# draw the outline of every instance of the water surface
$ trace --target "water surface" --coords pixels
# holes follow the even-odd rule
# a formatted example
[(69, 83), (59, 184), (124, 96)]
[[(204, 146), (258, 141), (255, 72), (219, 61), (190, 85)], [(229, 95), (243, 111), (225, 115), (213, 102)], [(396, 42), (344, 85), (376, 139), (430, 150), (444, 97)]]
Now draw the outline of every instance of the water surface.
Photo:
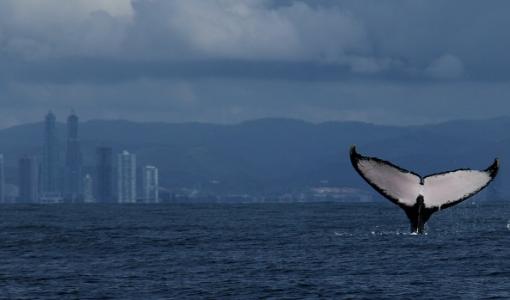
[(137, 299), (194, 298), (239, 299), (350, 298), (354, 299), (373, 298), (383, 299), (408, 298), (510, 299), (510, 217), (508, 204), (485, 204), (481, 206), (464, 203), (431, 216), (426, 236), (408, 235), (408, 221), (400, 209), (386, 202), (359, 204), (322, 203), (318, 204), (238, 204), (140, 205), (0, 205), (0, 299)]

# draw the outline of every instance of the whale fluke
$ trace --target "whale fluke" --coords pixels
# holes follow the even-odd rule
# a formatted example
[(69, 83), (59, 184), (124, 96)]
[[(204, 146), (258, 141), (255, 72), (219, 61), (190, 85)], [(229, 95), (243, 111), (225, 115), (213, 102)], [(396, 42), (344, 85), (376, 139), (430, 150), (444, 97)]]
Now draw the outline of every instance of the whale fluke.
[(496, 158), (492, 165), (484, 170), (461, 169), (429, 175), (424, 177), (395, 165), (390, 162), (374, 157), (361, 156), (356, 150), (356, 146), (352, 146), (350, 150), (350, 160), (355, 170), (378, 192), (404, 210), (410, 220), (412, 232), (423, 233), (424, 226), (432, 214), (438, 210), (450, 207), (463, 201), (484, 189), (497, 175), (499, 168), (499, 162)]

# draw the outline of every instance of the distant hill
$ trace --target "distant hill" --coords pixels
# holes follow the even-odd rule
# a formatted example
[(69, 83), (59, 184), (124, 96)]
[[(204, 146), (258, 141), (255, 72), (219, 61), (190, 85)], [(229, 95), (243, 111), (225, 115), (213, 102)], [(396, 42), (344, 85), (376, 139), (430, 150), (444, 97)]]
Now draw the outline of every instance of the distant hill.
[[(86, 169), (93, 173), (95, 147), (102, 145), (109, 145), (117, 152), (125, 149), (137, 154), (139, 165), (154, 164), (160, 169), (162, 186), (171, 189), (186, 187), (197, 188), (215, 193), (242, 193), (267, 194), (298, 190), (324, 185), (343, 187), (368, 188), (353, 171), (348, 160), (348, 147), (355, 143), (361, 153), (382, 157), (423, 174), (460, 167), (485, 168), (491, 163), (494, 157), (500, 157), (502, 164), (501, 178), (496, 186), (499, 193), (510, 194), (510, 185), (506, 184), (510, 158), (510, 117), (486, 120), (463, 120), (423, 126), (382, 126), (356, 122), (329, 122), (317, 124), (288, 119), (261, 119), (233, 125), (225, 125), (194, 123), (140, 123), (125, 121), (113, 121), (95, 120), (79, 124)], [(41, 149), (43, 128), (41, 123), (22, 125), (0, 130), (0, 153), (5, 153), (8, 180), (15, 181), (17, 158), (24, 154), (39, 154)], [(59, 123), (63, 150), (65, 146), (65, 126)]]

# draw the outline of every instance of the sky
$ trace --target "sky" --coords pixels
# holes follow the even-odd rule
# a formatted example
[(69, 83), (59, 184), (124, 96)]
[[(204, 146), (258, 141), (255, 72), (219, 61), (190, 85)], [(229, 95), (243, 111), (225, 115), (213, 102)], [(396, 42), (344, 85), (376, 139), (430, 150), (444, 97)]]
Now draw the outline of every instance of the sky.
[(0, 4), (0, 128), (41, 120), (50, 108), (63, 121), (73, 108), (82, 119), (125, 119), (141, 121), (236, 123), (246, 120), (269, 117), (299, 118), (313, 122), (354, 120), (380, 124), (404, 125), (442, 122), (454, 119), (489, 118), (510, 115), (510, 19), (507, 14), (510, 9), (510, 2), (504, 0), (482, 1), (456, 0), (379, 0), (130, 0), (2, 0)]

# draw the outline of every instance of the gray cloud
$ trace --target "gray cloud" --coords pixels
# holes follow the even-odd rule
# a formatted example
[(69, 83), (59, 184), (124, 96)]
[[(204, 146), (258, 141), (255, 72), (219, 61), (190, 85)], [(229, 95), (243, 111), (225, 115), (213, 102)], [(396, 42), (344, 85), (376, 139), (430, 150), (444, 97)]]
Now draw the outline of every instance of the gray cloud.
[[(278, 0), (150, 0), (81, 0), (71, 1), (5, 0), (0, 3), (0, 102), (4, 126), (37, 119), (51, 106), (62, 113), (73, 106), (87, 118), (103, 117), (148, 120), (233, 122), (257, 117), (274, 116), (296, 117), (314, 121), (329, 120), (361, 120), (382, 123), (412, 124), (464, 117), (486, 117), (505, 114), (510, 105), (504, 101), (510, 94), (506, 86), (510, 78), (510, 59), (506, 52), (510, 45), (506, 32), (510, 22), (506, 15), (510, 2), (496, 0), (486, 3), (475, 1), (452, 1)], [(491, 104), (482, 106), (481, 98)]]
[(426, 73), (435, 78), (454, 79), (462, 77), (464, 72), (464, 68), (463, 64), (461, 60), (455, 56), (447, 54), (441, 56), (432, 62), (425, 70)]
[(467, 1), (458, 2), (422, 1), (380, 1), (376, 3), (364, 1), (284, 1), (253, 0), (245, 1), (218, 0), (204, 1), (197, 0), (107, 1), (71, 1), (63, 5), (60, 1), (45, 1), (45, 6), (37, 1), (20, 1), (8, 0), (0, 3), (0, 52), (11, 60), (29, 62), (62, 59), (62, 64), (77, 58), (97, 59), (97, 65), (107, 58), (123, 62), (174, 62), (231, 61), (317, 63), (345, 67), (352, 75), (396, 72), (413, 77), (420, 75), (427, 77), (431, 65), (444, 55), (449, 55), (464, 63), (462, 67), (476, 76), (483, 76), (490, 67), (497, 67), (503, 77), (508, 77), (509, 60), (504, 54), (509, 45), (504, 30), (510, 23), (503, 12), (510, 5), (502, 1), (494, 1), (489, 4)]

